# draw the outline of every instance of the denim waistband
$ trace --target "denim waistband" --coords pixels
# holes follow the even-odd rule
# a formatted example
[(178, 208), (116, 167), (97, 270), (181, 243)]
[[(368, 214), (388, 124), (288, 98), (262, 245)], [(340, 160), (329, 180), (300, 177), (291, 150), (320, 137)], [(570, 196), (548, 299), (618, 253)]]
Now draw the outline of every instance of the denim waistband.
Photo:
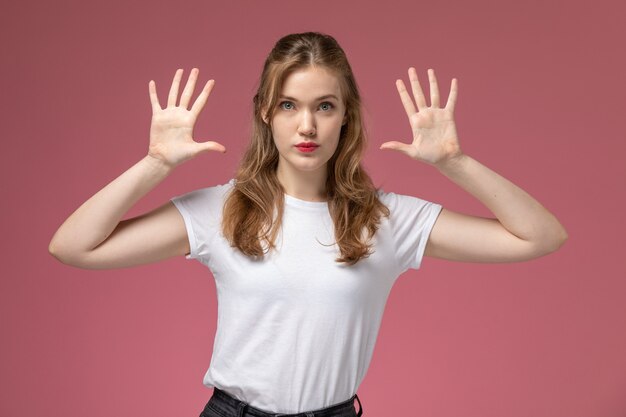
[(220, 408), (219, 409), (229, 415), (235, 415), (239, 417), (251, 416), (260, 417), (349, 417), (353, 415), (350, 411), (355, 410), (354, 405), (355, 398), (359, 405), (359, 410), (357, 416), (362, 416), (362, 406), (357, 394), (356, 394), (346, 401), (323, 408), (309, 411), (292, 414), (274, 413), (256, 408), (232, 396), (226, 392), (214, 386), (213, 397), (214, 401), (209, 401), (208, 406)]

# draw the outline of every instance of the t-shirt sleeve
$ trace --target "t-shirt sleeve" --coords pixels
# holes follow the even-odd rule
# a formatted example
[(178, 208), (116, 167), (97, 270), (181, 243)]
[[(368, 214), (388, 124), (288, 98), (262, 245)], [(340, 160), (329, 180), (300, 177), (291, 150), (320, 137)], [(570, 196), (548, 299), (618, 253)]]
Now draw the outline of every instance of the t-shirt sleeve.
[(403, 272), (409, 269), (419, 269), (430, 233), (442, 209), (442, 205), (412, 196), (385, 192), (380, 189), (379, 194), (382, 202), (390, 209), (389, 220), (396, 251), (396, 258)]
[(190, 253), (185, 256), (186, 259), (195, 259), (207, 265), (210, 259), (212, 243), (220, 232), (222, 211), (225, 193), (232, 183), (232, 181), (227, 184), (209, 187), (199, 189), (171, 198), (172, 202), (182, 215), (185, 225), (189, 241)]

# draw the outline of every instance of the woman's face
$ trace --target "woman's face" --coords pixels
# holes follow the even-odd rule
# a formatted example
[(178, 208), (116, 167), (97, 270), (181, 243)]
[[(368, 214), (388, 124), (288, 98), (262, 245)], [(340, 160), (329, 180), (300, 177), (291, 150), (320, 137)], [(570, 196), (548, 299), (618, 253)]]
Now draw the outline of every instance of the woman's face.
[[(327, 163), (336, 150), (342, 125), (345, 121), (345, 108), (340, 90), (339, 81), (333, 73), (323, 68), (315, 67), (308, 68), (295, 71), (286, 78), (283, 85), (280, 98), (272, 120), (272, 131), (275, 144), (279, 153), (279, 163), (280, 169), (287, 173), (293, 170), (314, 172), (321, 170), (325, 173)], [(307, 146), (297, 146), (306, 142)]]

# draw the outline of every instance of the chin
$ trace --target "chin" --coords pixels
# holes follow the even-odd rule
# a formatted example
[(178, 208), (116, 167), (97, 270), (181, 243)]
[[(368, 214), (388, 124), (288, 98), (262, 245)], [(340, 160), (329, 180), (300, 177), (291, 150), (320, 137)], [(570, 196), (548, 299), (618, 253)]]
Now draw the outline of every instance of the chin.
[(314, 161), (312, 160), (310, 161), (296, 161), (289, 164), (294, 168), (299, 171), (313, 172), (317, 171), (321, 169), (325, 169), (326, 165), (326, 162), (320, 163), (318, 159)]
[(308, 165), (304, 166), (300, 165), (295, 165), (294, 168), (300, 171), (309, 172), (315, 172), (326, 168), (326, 165), (314, 165), (316, 166)]

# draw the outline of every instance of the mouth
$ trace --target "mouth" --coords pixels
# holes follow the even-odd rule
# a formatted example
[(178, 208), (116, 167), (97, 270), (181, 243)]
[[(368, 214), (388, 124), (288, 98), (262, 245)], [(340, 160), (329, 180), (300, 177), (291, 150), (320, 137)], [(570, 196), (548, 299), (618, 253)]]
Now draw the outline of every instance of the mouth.
[(295, 145), (298, 150), (302, 152), (312, 152), (317, 149), (320, 146), (312, 142), (303, 142), (296, 145)]

